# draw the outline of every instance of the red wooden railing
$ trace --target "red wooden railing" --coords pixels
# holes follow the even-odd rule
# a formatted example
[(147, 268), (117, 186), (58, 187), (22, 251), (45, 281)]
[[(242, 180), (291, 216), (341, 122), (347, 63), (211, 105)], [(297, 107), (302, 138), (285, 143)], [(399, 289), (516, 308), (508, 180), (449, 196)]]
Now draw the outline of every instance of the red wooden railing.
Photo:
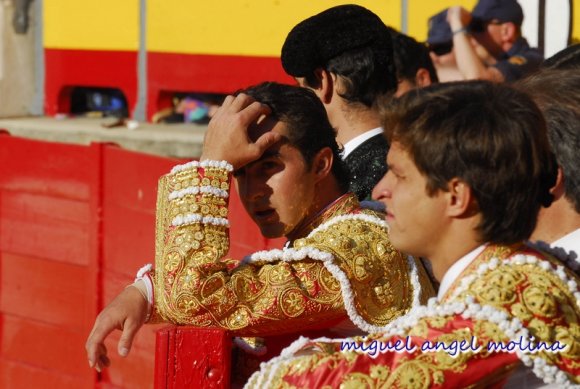
[(185, 388), (224, 389), (230, 387), (230, 378), (232, 347), (232, 338), (227, 331), (219, 329), (205, 329), (171, 326), (158, 331), (157, 338), (155, 372), (155, 389), (181, 389)]
[[(132, 280), (137, 269), (145, 263), (153, 261), (156, 188), (158, 178), (180, 161), (123, 150), (115, 145), (94, 143), (86, 146), (29, 140), (0, 133), (0, 388), (152, 388), (154, 384), (155, 333), (160, 326), (145, 326), (137, 336), (130, 355), (124, 359), (117, 355), (116, 346), (120, 333), (116, 332), (106, 342), (113, 365), (99, 375), (88, 367), (84, 345), (97, 313)], [(190, 377), (218, 388), (229, 374), (229, 338), (224, 332), (209, 332), (222, 343), (204, 349), (210, 336), (185, 333), (184, 329), (169, 327), (159, 334), (159, 338), (165, 337), (165, 350), (173, 350), (158, 367), (166, 366), (166, 388), (181, 388), (179, 380)], [(240, 257), (254, 250), (279, 245), (280, 242), (265, 240), (246, 214), (234, 192), (230, 200), (231, 229), (232, 243), (230, 253), (231, 257)], [(192, 355), (200, 357), (199, 362), (191, 360)], [(184, 374), (174, 375), (175, 368)], [(166, 365), (171, 358), (173, 365)]]

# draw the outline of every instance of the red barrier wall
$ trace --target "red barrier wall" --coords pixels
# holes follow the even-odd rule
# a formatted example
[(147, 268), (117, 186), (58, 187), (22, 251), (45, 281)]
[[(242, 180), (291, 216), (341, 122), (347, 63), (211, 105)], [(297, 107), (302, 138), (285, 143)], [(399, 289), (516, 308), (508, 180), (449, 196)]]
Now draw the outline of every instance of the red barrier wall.
[(134, 110), (137, 99), (137, 52), (133, 51), (76, 50), (68, 49), (45, 49), (44, 56), (46, 77), (45, 88), (45, 114), (50, 116), (60, 113), (70, 113), (70, 96), (74, 86), (116, 88), (120, 89), (126, 97), (130, 114)]
[[(97, 312), (132, 280), (137, 269), (145, 263), (154, 261), (154, 226), (157, 179), (179, 161), (127, 151), (113, 145), (95, 144), (83, 146), (27, 140), (0, 133), (0, 388), (153, 388), (155, 332), (160, 326), (146, 326), (139, 334), (128, 358), (122, 359), (116, 353), (116, 343), (121, 333), (114, 333), (107, 342), (113, 367), (98, 375), (88, 367), (83, 347)], [(244, 211), (236, 195), (232, 194), (230, 212), (232, 245), (230, 251), (231, 257), (239, 257), (254, 250), (277, 246), (282, 242), (265, 240)]]
[(162, 108), (172, 107), (172, 99), (175, 92), (219, 93), (230, 94), (240, 89), (265, 81), (274, 81), (292, 84), (296, 82), (284, 73), (280, 59), (276, 57), (259, 57), (239, 56), (166, 53), (149, 52), (147, 57), (148, 61), (148, 67), (147, 86), (148, 90), (147, 107), (147, 119), (151, 120), (153, 115)]
[[(147, 56), (147, 119), (150, 120), (155, 113), (163, 108), (171, 107), (174, 94), (180, 92), (232, 93), (239, 89), (265, 81), (275, 81), (293, 84), (293, 79), (284, 73), (279, 58), (217, 55), (202, 55), (149, 52)], [(77, 50), (69, 49), (48, 49), (44, 50), (46, 78), (45, 89), (45, 114), (70, 113), (70, 95), (74, 86), (116, 88), (121, 89), (127, 100), (130, 115), (134, 111), (137, 101), (138, 68), (136, 51)]]

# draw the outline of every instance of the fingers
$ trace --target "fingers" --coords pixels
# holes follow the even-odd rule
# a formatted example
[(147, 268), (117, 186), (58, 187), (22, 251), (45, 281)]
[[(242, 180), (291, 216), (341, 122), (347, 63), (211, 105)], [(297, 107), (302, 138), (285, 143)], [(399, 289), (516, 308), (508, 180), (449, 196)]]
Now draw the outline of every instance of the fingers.
[(235, 98), (235, 96), (231, 95), (226, 96), (226, 97), (222, 103), (221, 107), (226, 108), (228, 108), (232, 103)]
[(447, 12), (447, 22), (450, 23), (453, 19), (455, 17), (458, 15), (458, 7), (456, 6), (452, 7), (450, 7)]
[(236, 113), (242, 110), (256, 100), (245, 94), (241, 93), (236, 96), (228, 95), (224, 100), (220, 108), (221, 111), (224, 112)]
[(253, 98), (243, 93), (240, 93), (240, 94), (236, 96), (229, 107), (231, 111), (237, 112), (241, 111), (247, 107), (255, 101)]
[(223, 112), (229, 111), (233, 102), (235, 98), (235, 96), (229, 95), (223, 100), (222, 105), (218, 108), (213, 117), (212, 120), (221, 116), (225, 113)]
[[(110, 366), (110, 360), (107, 354), (107, 349), (103, 342), (109, 334), (117, 327), (115, 326), (106, 324), (107, 320), (100, 320), (98, 319), (87, 341), (85, 346), (89, 363), (89, 367), (94, 368), (99, 372), (101, 372), (103, 368)], [(120, 356), (125, 357), (129, 354), (134, 339), (140, 325), (128, 320), (124, 324), (123, 332), (118, 343), (118, 352)]]
[(278, 139), (277, 135), (264, 137), (259, 144), (255, 144), (251, 133), (262, 121), (261, 117), (266, 117), (272, 113), (269, 107), (256, 101), (248, 95), (242, 94), (236, 96), (228, 96), (219, 111), (212, 119), (205, 134), (201, 160), (227, 160), (236, 169), (260, 157), (264, 151), (268, 147)]
[(267, 106), (258, 102), (253, 102), (247, 106), (239, 113), (240, 117), (240, 121), (246, 126), (248, 126), (252, 123), (256, 122), (262, 115), (269, 115), (271, 112), (270, 108)]
[(147, 302), (136, 287), (127, 288), (114, 299), (99, 315), (85, 345), (89, 366), (96, 368), (99, 372), (102, 368), (109, 366), (110, 362), (104, 342), (107, 337), (113, 330), (118, 329), (123, 330), (121, 338), (118, 344), (118, 351), (121, 356), (126, 356), (130, 349), (137, 330), (143, 325), (147, 310)]
[(124, 327), (123, 332), (120, 339), (118, 343), (118, 352), (120, 356), (125, 357), (129, 354), (134, 338), (140, 326), (136, 325), (133, 323), (126, 323)]
[(257, 159), (269, 148), (281, 139), (282, 135), (276, 132), (268, 131), (260, 136), (255, 142), (254, 144), (256, 148)]
[(107, 355), (107, 350), (105, 346), (100, 344), (99, 348), (100, 348), (96, 361), (94, 363), (89, 360), (89, 367), (93, 368), (94, 367), (96, 371), (101, 372), (103, 368), (111, 366), (110, 365), (110, 361)]
[(107, 354), (107, 350), (104, 344), (105, 338), (115, 329), (115, 325), (111, 321), (98, 317), (85, 345), (90, 368), (95, 367), (99, 372), (101, 366), (104, 366), (103, 361), (108, 361)]
[(251, 97), (245, 94), (241, 93), (236, 96), (227, 96), (224, 101), (220, 109), (222, 112), (240, 113), (241, 117), (241, 121), (248, 124), (258, 119), (262, 115), (266, 115), (270, 114), (270, 109), (265, 105), (258, 103)]

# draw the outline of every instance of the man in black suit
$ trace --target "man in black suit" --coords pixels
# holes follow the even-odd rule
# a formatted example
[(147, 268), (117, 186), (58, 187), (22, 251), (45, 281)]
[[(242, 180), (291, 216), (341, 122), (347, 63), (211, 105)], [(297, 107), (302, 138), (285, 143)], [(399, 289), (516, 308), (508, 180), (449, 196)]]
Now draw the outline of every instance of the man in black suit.
[(343, 148), (342, 156), (350, 170), (351, 177), (349, 190), (357, 194), (359, 200), (369, 199), (374, 186), (387, 171), (386, 160), (388, 144), (383, 135), (378, 108), (379, 100), (391, 97), (398, 88), (393, 53), (393, 47), (389, 30), (377, 15), (365, 8), (355, 5), (343, 5), (328, 9), (303, 21), (294, 27), (288, 35), (282, 49), (281, 59), (285, 71), (296, 79), (299, 85), (312, 89), (324, 104), (331, 124), (337, 131), (337, 141)]

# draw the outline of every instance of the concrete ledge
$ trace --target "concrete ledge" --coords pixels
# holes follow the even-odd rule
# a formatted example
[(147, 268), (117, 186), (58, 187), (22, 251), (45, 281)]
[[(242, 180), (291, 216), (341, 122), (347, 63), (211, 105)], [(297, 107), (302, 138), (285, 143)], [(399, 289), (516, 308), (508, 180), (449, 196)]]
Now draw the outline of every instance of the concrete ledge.
[(113, 122), (113, 118), (98, 119), (78, 118), (72, 118), (58, 119), (42, 117), (34, 118), (0, 119), (0, 129), (5, 129), (13, 135), (28, 138), (66, 143), (83, 144), (88, 144), (94, 141), (115, 143), (128, 150), (132, 150), (156, 155), (181, 158), (198, 158), (201, 154), (203, 139), (207, 126), (190, 124), (158, 124), (140, 123), (137, 129), (131, 130), (125, 127), (104, 128), (101, 124)]

